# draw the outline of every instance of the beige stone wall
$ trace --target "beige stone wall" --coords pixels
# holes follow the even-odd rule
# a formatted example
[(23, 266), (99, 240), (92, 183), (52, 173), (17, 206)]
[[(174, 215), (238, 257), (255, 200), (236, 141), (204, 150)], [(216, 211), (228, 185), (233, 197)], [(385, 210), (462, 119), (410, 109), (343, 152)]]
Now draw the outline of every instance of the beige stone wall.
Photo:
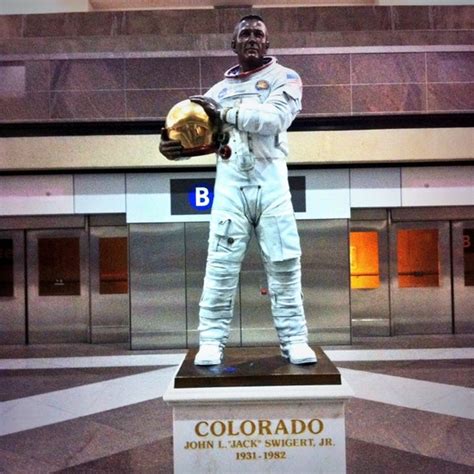
[[(469, 128), (444, 128), (439, 129), (404, 129), (347, 131), (293, 132), (289, 135), (291, 153), (289, 164), (312, 164), (319, 165), (353, 163), (387, 163), (453, 161), (472, 159), (474, 148), (474, 131)], [(176, 167), (180, 168), (213, 166), (216, 162), (213, 155), (198, 157), (186, 161), (170, 162), (158, 152), (159, 135), (123, 135), (121, 136), (35, 137), (5, 138), (0, 139), (0, 169), (11, 171), (52, 170), (148, 168), (163, 168)]]

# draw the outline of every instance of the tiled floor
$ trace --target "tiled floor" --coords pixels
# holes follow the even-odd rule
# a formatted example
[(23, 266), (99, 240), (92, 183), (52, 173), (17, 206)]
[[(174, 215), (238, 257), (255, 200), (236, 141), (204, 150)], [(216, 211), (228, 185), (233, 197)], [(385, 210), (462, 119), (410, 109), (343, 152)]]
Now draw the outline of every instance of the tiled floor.
[[(52, 345), (48, 346), (0, 346), (0, 472), (14, 473), (79, 472), (105, 472), (172, 473), (172, 411), (162, 400), (162, 395), (185, 351), (130, 351), (123, 345)], [(474, 335), (359, 339), (351, 346), (324, 347), (354, 391), (356, 396), (346, 406), (347, 464), (349, 473), (474, 473), (474, 467), (474, 365)]]

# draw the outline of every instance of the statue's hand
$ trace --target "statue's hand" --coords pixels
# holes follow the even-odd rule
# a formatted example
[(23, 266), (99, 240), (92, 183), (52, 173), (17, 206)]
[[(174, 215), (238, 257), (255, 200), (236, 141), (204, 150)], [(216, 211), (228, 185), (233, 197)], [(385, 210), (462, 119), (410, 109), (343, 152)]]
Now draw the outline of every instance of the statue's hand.
[(221, 119), (220, 117), (221, 107), (213, 98), (198, 95), (190, 97), (191, 102), (196, 103), (203, 107), (206, 113), (214, 124), (218, 127), (221, 125)]
[(161, 139), (160, 143), (159, 148), (160, 153), (164, 155), (167, 159), (172, 160), (176, 160), (181, 158), (183, 151), (183, 147), (179, 141), (175, 140), (170, 140), (168, 134), (167, 128), (162, 128), (161, 133)]

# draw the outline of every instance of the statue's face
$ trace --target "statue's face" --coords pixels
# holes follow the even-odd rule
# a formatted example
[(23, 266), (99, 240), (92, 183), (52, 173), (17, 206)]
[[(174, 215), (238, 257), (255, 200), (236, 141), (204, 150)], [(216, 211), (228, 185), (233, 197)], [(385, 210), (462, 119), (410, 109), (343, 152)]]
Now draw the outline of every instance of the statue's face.
[(268, 49), (269, 45), (267, 30), (265, 25), (262, 21), (255, 19), (250, 19), (242, 21), (238, 24), (234, 32), (234, 37), (232, 43), (232, 49), (237, 54), (239, 63), (243, 71), (251, 70), (262, 65), (264, 57)]

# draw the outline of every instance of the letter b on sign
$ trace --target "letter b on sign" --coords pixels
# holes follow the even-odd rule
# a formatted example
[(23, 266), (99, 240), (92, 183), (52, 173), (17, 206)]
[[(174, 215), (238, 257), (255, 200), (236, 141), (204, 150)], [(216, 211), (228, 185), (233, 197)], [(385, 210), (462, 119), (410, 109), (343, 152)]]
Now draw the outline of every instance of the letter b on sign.
[(209, 190), (205, 187), (196, 187), (195, 190), (195, 203), (197, 207), (204, 207), (209, 205), (210, 201), (209, 194)]
[(188, 201), (191, 207), (196, 211), (208, 211), (212, 207), (213, 197), (213, 190), (204, 183), (197, 183), (192, 186), (188, 193)]

